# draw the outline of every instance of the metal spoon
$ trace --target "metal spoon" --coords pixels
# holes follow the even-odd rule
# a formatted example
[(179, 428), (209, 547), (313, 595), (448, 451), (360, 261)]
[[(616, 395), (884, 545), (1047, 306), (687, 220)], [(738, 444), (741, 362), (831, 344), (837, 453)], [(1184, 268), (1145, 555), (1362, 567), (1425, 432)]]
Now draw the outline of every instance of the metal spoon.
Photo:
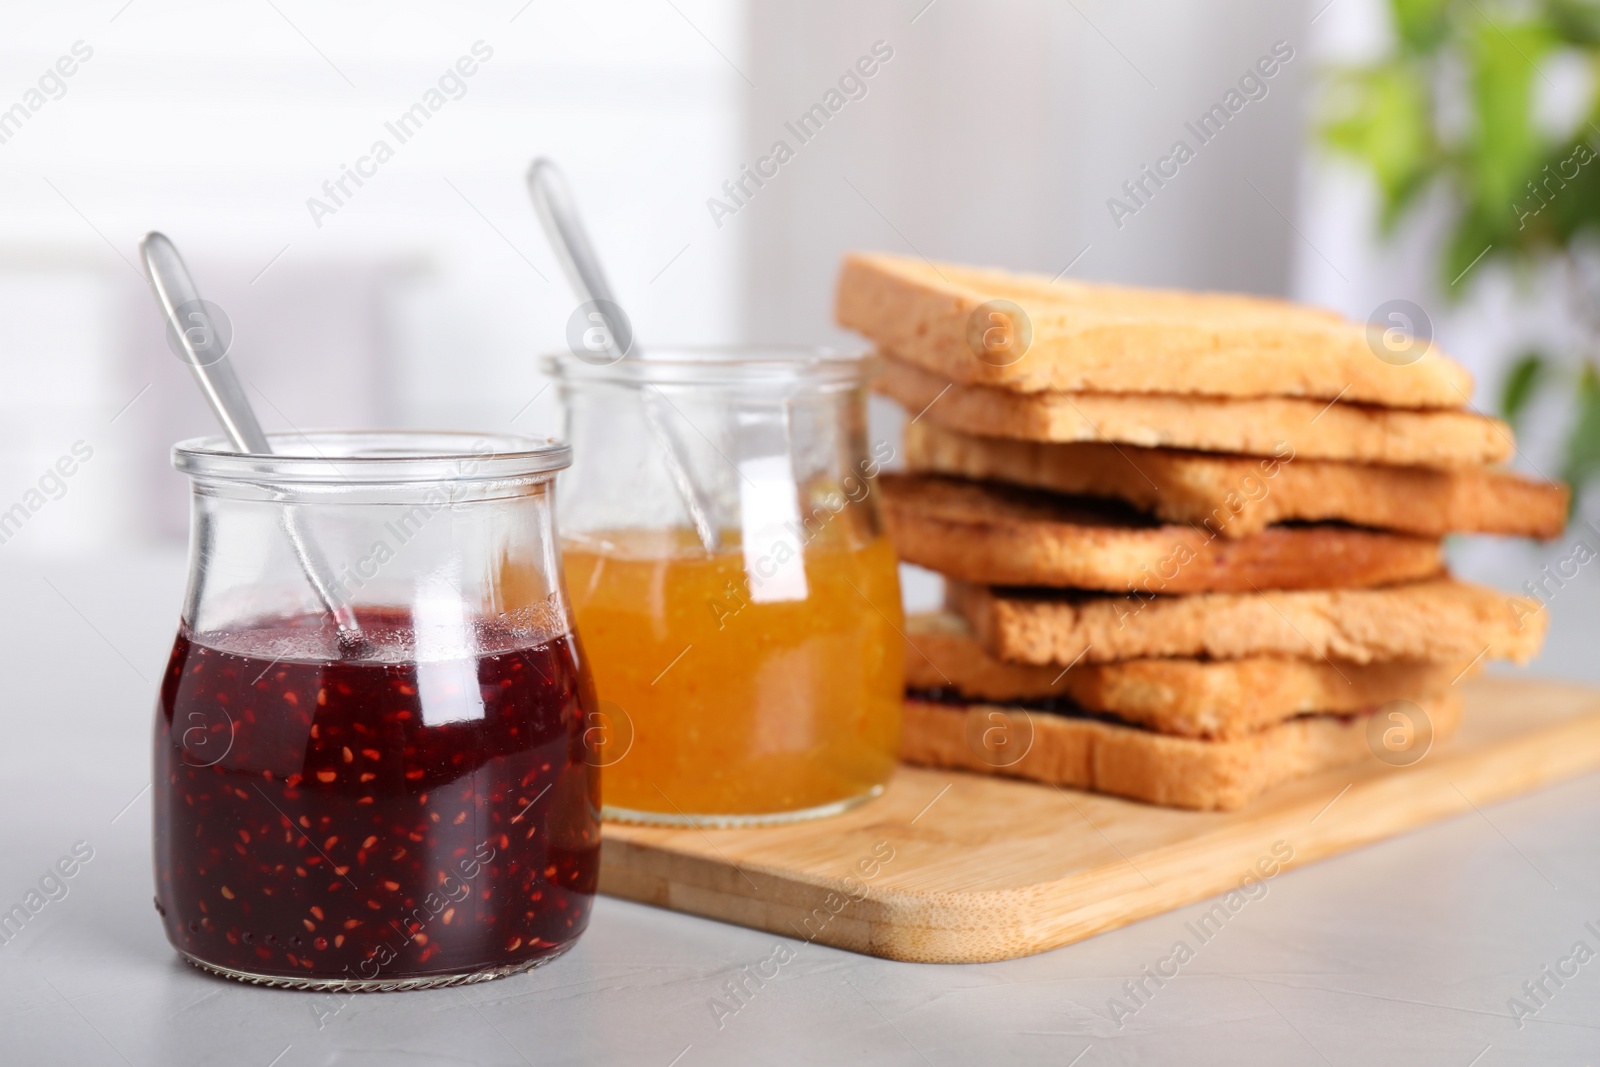
[[(543, 157), (533, 160), (525, 179), (537, 214), (571, 286), (581, 302), (593, 303), (606, 323), (607, 352), (619, 360), (628, 354), (618, 340), (618, 323), (613, 322), (609, 307), (618, 307), (561, 172), (553, 161)], [(716, 551), (720, 542), (719, 531), (711, 519), (711, 508), (700, 488), (694, 483), (681, 448), (666, 424), (655, 394), (647, 384), (643, 391), (644, 416), (661, 450), (670, 476), (707, 553)]]
[[(211, 350), (218, 333), (179, 252), (168, 238), (154, 230), (141, 239), (140, 251), (155, 298), (182, 348), (184, 357), (230, 442), (243, 454), (270, 455), (273, 450), (225, 353)], [(353, 609), (334, 598), (329, 566), (315, 544), (303, 532), (296, 509), (288, 505), (284, 512), (284, 528), (307, 579), (338, 628), (340, 645), (349, 649), (362, 643), (362, 634)]]

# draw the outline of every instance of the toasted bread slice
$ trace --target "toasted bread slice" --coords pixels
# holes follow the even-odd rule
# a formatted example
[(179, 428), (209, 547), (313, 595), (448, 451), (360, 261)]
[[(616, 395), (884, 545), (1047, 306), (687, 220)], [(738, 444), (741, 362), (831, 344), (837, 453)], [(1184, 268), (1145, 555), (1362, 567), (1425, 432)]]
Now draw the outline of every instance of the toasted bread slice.
[(873, 388), (903, 404), (918, 422), (924, 419), (969, 434), (1053, 442), (1095, 441), (1274, 457), (1292, 454), (1299, 459), (1328, 459), (1399, 466), (1456, 467), (1502, 462), (1515, 450), (1510, 428), (1500, 420), (1465, 411), (1401, 411), (1340, 402), (1276, 398), (1253, 399), (1059, 392), (1021, 394), (990, 387), (958, 384), (891, 357)]
[[(1159, 805), (1200, 810), (1232, 810), (1244, 806), (1270, 786), (1328, 769), (1373, 759), (1368, 737), (1369, 716), (1305, 716), (1230, 741), (1209, 741), (1175, 737), (1099, 719), (981, 704), (952, 704), (914, 699), (906, 700), (900, 758), (910, 763), (1007, 775), (1065, 787), (1115, 794)], [(1420, 708), (1433, 745), (1445, 742), (1454, 732), (1461, 718), (1461, 695), (1455, 689), (1407, 709), (1414, 721)]]
[(1524, 664), (1540, 651), (1549, 617), (1537, 600), (1445, 578), (1381, 588), (1145, 597), (1141, 596), (1065, 595), (1052, 591), (1004, 590), (959, 583), (947, 584), (946, 605), (966, 619), (980, 643), (999, 659), (1013, 663), (1056, 666), (1155, 657), (1203, 657), (1227, 659), (1266, 655), (1316, 659), (1324, 657), (1357, 663), (1397, 660), (1456, 662), (1484, 658), (1501, 658)]
[(1262, 656), (1234, 660), (1146, 659), (1079, 665), (1066, 669), (1007, 663), (994, 658), (973, 636), (961, 617), (950, 613), (926, 613), (907, 618), (906, 688), (915, 691), (937, 691), (971, 701), (1020, 705), (1049, 710), (1063, 700), (1090, 712), (1106, 713), (1164, 734), (1209, 739), (1234, 739), (1306, 713), (1355, 713), (1395, 699), (1418, 701), (1445, 691), (1456, 681), (1474, 672), (1480, 664), (1396, 661), (1368, 664)]
[(1225, 540), (1200, 527), (1158, 524), (1119, 504), (932, 476), (889, 474), (880, 478), (891, 535), (900, 558), (960, 580), (993, 585), (1040, 586), (1154, 594), (1374, 586), (1431, 577), (1443, 570), (1438, 540), (1341, 526), (1276, 526), (1246, 538)]
[[(1257, 296), (1133, 288), (1008, 273), (883, 254), (851, 254), (844, 261), (837, 290), (836, 321), (867, 336), (889, 351), (958, 383), (1004, 386), (1017, 392), (1060, 391), (1345, 399), (1397, 408), (1453, 408), (1466, 404), (1474, 387), (1469, 372), (1420, 338), (1402, 366), (1379, 357), (1368, 328), (1325, 310)], [(995, 317), (982, 305), (1000, 299), (1022, 308), (1025, 323)], [(1031, 344), (1021, 343), (1031, 326)]]
[(1293, 457), (1248, 457), (1104, 443), (1045, 443), (969, 435), (923, 420), (905, 427), (905, 459), (911, 471), (992, 480), (1064, 493), (1119, 499), (1166, 522), (1202, 525), (1226, 538), (1258, 534), (1269, 524), (1290, 521), (1337, 521), (1436, 538), (1455, 531), (1554, 538), (1566, 527), (1569, 493), (1563, 484), (1535, 481), (1507, 471), (1474, 467), (1454, 470), (1382, 466)]

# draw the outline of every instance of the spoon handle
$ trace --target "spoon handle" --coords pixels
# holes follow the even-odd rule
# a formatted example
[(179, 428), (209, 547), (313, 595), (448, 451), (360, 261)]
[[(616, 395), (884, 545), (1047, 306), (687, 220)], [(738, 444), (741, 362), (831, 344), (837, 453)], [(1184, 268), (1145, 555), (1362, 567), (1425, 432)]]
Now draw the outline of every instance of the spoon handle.
[[(620, 359), (628, 354), (620, 348), (618, 323), (611, 322), (610, 308), (618, 306), (561, 172), (553, 161), (542, 157), (534, 160), (525, 177), (534, 208), (569, 282), (580, 301), (600, 303), (596, 310), (606, 322), (607, 354)], [(670, 478), (707, 553), (716, 551), (720, 545), (720, 532), (711, 517), (712, 509), (703, 491), (694, 481), (680, 443), (672, 435), (660, 403), (662, 398), (653, 385), (642, 386), (645, 420), (660, 449)]]
[[(584, 300), (617, 303), (563, 176), (553, 161), (542, 157), (531, 163), (526, 180), (535, 210), (572, 288)], [(611, 354), (619, 355), (616, 328), (607, 330)]]
[[(152, 231), (141, 241), (140, 249), (154, 294), (183, 351), (183, 355), (232, 445), (243, 454), (270, 455), (273, 451), (233, 367), (217, 339), (219, 335), (180, 254), (170, 240), (161, 233)], [(297, 511), (291, 504), (284, 509), (284, 529), (302, 569), (317, 596), (336, 623), (342, 646), (358, 646), (362, 635), (352, 607), (340, 601), (328, 576), (333, 572), (315, 542), (306, 534)]]
[(193, 373), (231, 443), (241, 452), (249, 454), (270, 454), (272, 450), (231, 363), (216, 346), (218, 336), (208, 307), (204, 304), (182, 258), (170, 240), (159, 232), (150, 232), (141, 242), (141, 251), (155, 295)]

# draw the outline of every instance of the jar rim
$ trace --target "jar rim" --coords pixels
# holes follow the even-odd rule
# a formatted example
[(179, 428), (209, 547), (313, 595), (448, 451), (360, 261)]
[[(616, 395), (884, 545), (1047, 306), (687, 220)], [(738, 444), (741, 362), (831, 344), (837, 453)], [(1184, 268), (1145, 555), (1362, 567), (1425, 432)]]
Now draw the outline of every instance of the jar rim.
[(172, 447), (173, 467), (192, 477), (253, 483), (365, 485), (438, 482), (447, 483), (483, 482), (543, 476), (571, 466), (572, 448), (565, 441), (514, 434), (445, 430), (318, 430), (268, 433), (272, 454), (239, 454), (222, 435), (181, 440)]
[(882, 359), (869, 348), (848, 349), (794, 344), (733, 344), (725, 345), (672, 345), (632, 351), (623, 357), (581, 354), (570, 351), (542, 354), (539, 369), (559, 382), (587, 381), (637, 385), (763, 385), (826, 389), (852, 388), (864, 385), (882, 370)]

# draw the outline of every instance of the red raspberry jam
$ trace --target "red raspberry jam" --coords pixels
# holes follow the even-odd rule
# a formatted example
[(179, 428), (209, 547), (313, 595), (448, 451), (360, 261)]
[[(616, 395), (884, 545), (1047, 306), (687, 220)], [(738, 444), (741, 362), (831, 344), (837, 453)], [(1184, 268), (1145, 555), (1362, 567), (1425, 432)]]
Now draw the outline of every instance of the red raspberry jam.
[(219, 636), (180, 631), (161, 687), (154, 743), (156, 902), (172, 944), (199, 963), (289, 983), (417, 984), (483, 972), (513, 973), (561, 953), (586, 926), (598, 877), (599, 783), (584, 745), (585, 715), (596, 708), (592, 684), (571, 636), (540, 642), (492, 624), (467, 625), (471, 652), (434, 656), (402, 611), (366, 612), (359, 616), (366, 639), (357, 654), (340, 655), (330, 622), (319, 616), (269, 620)]

